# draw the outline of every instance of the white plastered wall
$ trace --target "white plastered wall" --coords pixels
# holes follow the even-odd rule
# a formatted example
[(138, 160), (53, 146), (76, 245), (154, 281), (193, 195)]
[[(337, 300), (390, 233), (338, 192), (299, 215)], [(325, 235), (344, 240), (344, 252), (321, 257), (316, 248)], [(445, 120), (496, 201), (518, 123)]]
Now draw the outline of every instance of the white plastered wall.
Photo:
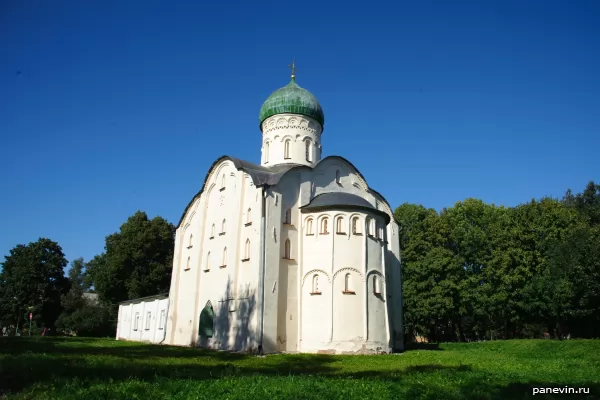
[[(159, 343), (163, 341), (165, 337), (166, 320), (167, 321), (166, 315), (169, 299), (165, 298), (157, 299), (144, 300), (121, 304), (119, 306), (118, 319), (117, 324), (118, 328), (117, 333), (117, 340), (123, 340), (138, 341), (152, 343)], [(136, 316), (139, 317), (138, 323), (135, 322)], [(164, 312), (164, 317), (160, 315)]]
[[(230, 160), (224, 160), (212, 168), (205, 185), (205, 189), (188, 210), (176, 234), (176, 246), (171, 290), (172, 306), (169, 315), (169, 343), (179, 345), (200, 345), (213, 348), (235, 350), (251, 350), (257, 346), (257, 310), (259, 263), (261, 189), (255, 187), (249, 177), (242, 171), (238, 171)], [(213, 338), (199, 338), (198, 333), (199, 314), (209, 300), (215, 313)], [(246, 240), (250, 241), (250, 258), (246, 257)]]
[[(279, 114), (268, 118), (262, 123), (261, 128), (263, 133), (261, 155), (261, 165), (266, 166), (281, 164), (298, 164), (310, 166), (314, 166), (321, 159), (321, 139), (322, 127), (317, 121), (310, 117), (294, 114)], [(286, 158), (285, 145), (286, 141), (289, 141), (289, 151), (288, 158)], [(306, 150), (306, 143), (308, 143), (308, 158)]]
[[(339, 158), (325, 160), (313, 170), (294, 171), (285, 175), (273, 191), (269, 205), (268, 233), (274, 232), (268, 243), (267, 266), (278, 265), (279, 268), (268, 267), (266, 289), (286, 289), (277, 296), (266, 293), (265, 313), (274, 313), (277, 309), (276, 346), (279, 351), (321, 352), (345, 353), (389, 351), (400, 346), (392, 340), (394, 330), (401, 331), (399, 251), (391, 242), (397, 241), (397, 226), (393, 221), (388, 224), (380, 238), (368, 236), (368, 219), (373, 218), (383, 227), (383, 218), (376, 214), (363, 211), (331, 210), (311, 214), (301, 213), (299, 207), (308, 203), (318, 194), (330, 192), (344, 192), (359, 195), (392, 218), (391, 209), (380, 196), (370, 191), (365, 181), (350, 164)], [(311, 294), (312, 276), (319, 275), (321, 294)], [(351, 219), (354, 215), (360, 218), (359, 236), (351, 234)], [(282, 256), (286, 238), (291, 241), (291, 260), (284, 260)], [(329, 219), (329, 235), (319, 235), (322, 219), (326, 215)], [(346, 274), (350, 274), (354, 294), (344, 294)], [(337, 235), (335, 220), (338, 216), (343, 218), (344, 235)], [(291, 208), (292, 226), (283, 224), (286, 208)], [(313, 235), (306, 235), (306, 220), (312, 218)], [(374, 293), (373, 279), (379, 279), (380, 293)], [(297, 290), (292, 294), (289, 289), (295, 282)], [(339, 182), (335, 179), (339, 170)], [(397, 290), (388, 290), (393, 285)], [(292, 333), (294, 325), (298, 331)]]
[[(370, 277), (376, 275), (383, 280), (384, 270), (382, 254), (385, 243), (383, 239), (367, 236), (365, 222), (372, 218), (382, 223), (382, 217), (364, 211), (328, 210), (323, 212), (304, 213), (301, 238), (303, 247), (301, 281), (301, 338), (300, 349), (304, 352), (317, 352), (322, 351), (340, 353), (390, 351), (388, 321), (385, 294), (374, 295)], [(359, 230), (354, 234), (351, 229), (352, 218), (358, 218)], [(322, 233), (322, 221), (325, 217), (329, 219), (328, 234)], [(313, 278), (318, 274), (319, 284), (318, 293), (314, 293)], [(342, 232), (337, 232), (336, 218), (342, 218)], [(313, 220), (312, 235), (307, 232), (308, 220)], [(385, 284), (381, 284), (381, 291), (385, 292)]]
[[(398, 228), (392, 219), (381, 238), (368, 237), (368, 219), (373, 218), (383, 225), (381, 214), (363, 210), (329, 210), (312, 214), (314, 236), (307, 236), (304, 231), (308, 214), (300, 212), (300, 207), (309, 203), (316, 195), (329, 192), (344, 192), (358, 195), (393, 218), (390, 207), (377, 193), (370, 191), (365, 181), (349, 163), (339, 157), (325, 159), (314, 169), (296, 169), (287, 173), (276, 186), (266, 190), (264, 303), (263, 326), (263, 351), (267, 353), (281, 351), (348, 353), (388, 351), (402, 346), (401, 291)], [(203, 193), (191, 203), (177, 231), (168, 325), (167, 343), (182, 345), (195, 344), (213, 348), (235, 350), (254, 350), (258, 347), (260, 301), (259, 284), (261, 260), (261, 223), (262, 189), (256, 188), (247, 174), (237, 170), (231, 161), (226, 159), (216, 164), (209, 174)], [(199, 313), (209, 300), (216, 314), (213, 338), (203, 340), (198, 337)], [(329, 235), (318, 235), (321, 217), (329, 216)], [(321, 295), (311, 295), (312, 277), (319, 274)], [(360, 218), (359, 236), (351, 233), (351, 219), (354, 215)], [(346, 274), (350, 274), (354, 294), (344, 293)], [(338, 216), (343, 218), (344, 235), (337, 235), (335, 220)], [(283, 259), (286, 239), (291, 241), (291, 259)], [(376, 294), (372, 291), (374, 278), (380, 279), (381, 293)], [(285, 211), (290, 208), (292, 217), (291, 224), (284, 224)], [(250, 240), (250, 258), (245, 255), (245, 240)], [(223, 248), (227, 246), (227, 260), (223, 262)], [(222, 230), (222, 219), (226, 219), (226, 230)]]

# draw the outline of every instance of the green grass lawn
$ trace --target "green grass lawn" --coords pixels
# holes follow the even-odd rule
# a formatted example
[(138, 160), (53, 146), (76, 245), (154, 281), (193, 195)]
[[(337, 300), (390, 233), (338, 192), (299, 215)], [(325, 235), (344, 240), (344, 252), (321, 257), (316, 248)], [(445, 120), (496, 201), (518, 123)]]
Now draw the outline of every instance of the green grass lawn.
[[(0, 338), (0, 399), (145, 399), (362, 399), (449, 399), (600, 398), (600, 340), (545, 341), (541, 340), (500, 341), (480, 343), (453, 343), (427, 349), (413, 350), (395, 355), (356, 356), (301, 355), (270, 355), (265, 357), (176, 347), (151, 345), (103, 339), (38, 337), (34, 338)], [(589, 395), (533, 394), (533, 387), (566, 387), (589, 387)]]

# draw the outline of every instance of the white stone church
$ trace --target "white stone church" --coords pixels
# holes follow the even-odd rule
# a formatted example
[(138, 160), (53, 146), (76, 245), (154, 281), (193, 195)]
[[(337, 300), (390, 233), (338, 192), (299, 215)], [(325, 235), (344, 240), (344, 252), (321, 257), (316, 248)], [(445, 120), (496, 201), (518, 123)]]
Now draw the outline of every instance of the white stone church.
[(201, 189), (187, 206), (177, 228), (170, 294), (121, 302), (117, 330), (117, 339), (255, 352), (299, 352), (341, 354), (388, 352), (403, 350), (401, 273), (398, 228), (389, 205), (379, 193), (369, 187), (364, 177), (349, 161), (339, 156), (321, 158), (324, 113), (317, 99), (308, 91), (298, 86), (293, 73), (290, 83), (272, 93), (262, 106), (259, 116), (262, 141), (260, 165), (226, 156), (217, 159), (209, 169)]

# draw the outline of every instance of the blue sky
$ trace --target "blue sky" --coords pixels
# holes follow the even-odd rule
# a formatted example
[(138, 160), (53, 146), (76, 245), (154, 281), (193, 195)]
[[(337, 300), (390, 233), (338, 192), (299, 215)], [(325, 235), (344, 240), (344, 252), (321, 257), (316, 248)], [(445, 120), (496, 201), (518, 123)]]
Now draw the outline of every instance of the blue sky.
[(269, 94), (289, 81), (288, 65), (295, 56), (299, 70), (297, 82), (317, 96), (325, 112), (323, 155), (342, 155), (355, 164), (373, 188), (383, 194), (394, 208), (406, 201), (440, 209), (470, 197), (509, 207), (542, 196), (562, 197), (568, 187), (579, 193), (589, 180), (600, 181), (600, 1), (478, 1), (323, 2), (93, 1), (50, 1), (6, 0), (0, 6), (0, 261), (13, 246), (46, 237), (59, 242), (69, 260), (81, 256), (88, 260), (103, 250), (105, 236), (113, 232), (138, 209), (177, 223), (190, 198), (200, 189), (210, 164), (224, 153), (254, 162), (260, 162), (259, 108)]

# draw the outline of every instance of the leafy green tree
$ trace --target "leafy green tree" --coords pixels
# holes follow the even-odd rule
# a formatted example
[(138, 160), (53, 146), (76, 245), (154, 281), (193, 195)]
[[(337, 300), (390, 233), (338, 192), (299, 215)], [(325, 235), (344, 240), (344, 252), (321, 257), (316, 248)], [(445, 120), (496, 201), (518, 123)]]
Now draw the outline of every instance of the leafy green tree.
[(112, 322), (109, 308), (97, 303), (84, 300), (81, 306), (70, 313), (62, 313), (57, 320), (56, 325), (57, 329), (67, 333), (73, 333), (79, 336), (97, 337), (104, 336), (114, 336), (115, 328)]
[(440, 340), (447, 335), (450, 330), (448, 323), (455, 308), (456, 292), (456, 264), (453, 259), (453, 255), (445, 245), (448, 234), (444, 221), (434, 211), (425, 209), (419, 206), (414, 207), (403, 205), (395, 210), (395, 217), (401, 225), (401, 230), (404, 242), (404, 250), (402, 254), (403, 268), (403, 282), (405, 331), (411, 336), (425, 336), (430, 340)]
[(565, 272), (573, 290), (571, 302), (565, 305), (568, 309), (564, 328), (559, 322), (557, 328), (561, 330), (567, 329), (578, 337), (600, 337), (600, 185), (590, 181), (586, 186), (583, 192), (573, 195), (569, 189), (561, 202), (568, 208), (576, 210), (582, 223), (571, 231), (568, 237), (564, 240), (554, 242), (549, 250), (550, 263), (553, 268)]
[(534, 200), (513, 209), (514, 227), (513, 248), (518, 250), (520, 257), (516, 259), (513, 276), (519, 281), (514, 298), (518, 300), (518, 311), (521, 329), (525, 328), (525, 324), (538, 323), (544, 325), (546, 330), (553, 331), (557, 322), (561, 319), (560, 303), (567, 301), (568, 297), (568, 286), (564, 271), (559, 271), (551, 266), (550, 259), (551, 254), (557, 246), (566, 241), (572, 231), (581, 227), (581, 219), (576, 211), (567, 207), (562, 203), (553, 199), (545, 198), (539, 201)]
[(105, 252), (96, 256), (88, 263), (86, 276), (88, 284), (92, 285), (103, 303), (114, 307), (118, 302), (133, 298), (142, 297), (168, 291), (170, 286), (173, 255), (175, 227), (160, 216), (149, 220), (146, 213), (138, 211), (123, 224), (118, 232), (106, 237)]
[(83, 307), (85, 303), (83, 296), (86, 286), (84, 279), (85, 275), (85, 264), (83, 258), (79, 258), (72, 261), (68, 274), (68, 278), (70, 283), (70, 290), (65, 294), (61, 296), (61, 302), (63, 310), (63, 314), (71, 314), (76, 310)]
[(569, 188), (562, 202), (568, 207), (577, 209), (585, 219), (589, 226), (595, 226), (600, 225), (600, 185), (594, 183), (594, 181), (590, 181), (582, 193), (575, 195), (574, 196)]
[(52, 328), (61, 311), (60, 297), (69, 290), (69, 281), (64, 275), (64, 268), (67, 262), (61, 248), (57, 243), (45, 238), (40, 238), (37, 242), (33, 242), (26, 245), (18, 245), (12, 249), (2, 265), (2, 271), (0, 275), (0, 304), (3, 323), (18, 324), (22, 327), (29, 311), (33, 313), (33, 322), (38, 326), (42, 325)]
[(436, 211), (432, 209), (427, 209), (421, 205), (417, 205), (406, 203), (404, 203), (394, 211), (394, 216), (396, 221), (400, 227), (399, 235), (400, 237), (400, 250), (404, 251), (407, 247), (410, 241), (412, 231), (416, 233), (417, 225), (427, 217), (437, 215)]
[(70, 283), (70, 290), (65, 295), (61, 296), (61, 302), (63, 310), (56, 322), (56, 328), (63, 332), (72, 333), (83, 336), (106, 336), (115, 332), (110, 321), (109, 315), (106, 307), (84, 297), (84, 294), (88, 288), (85, 281), (85, 264), (82, 258), (78, 258), (71, 263), (71, 267), (68, 274)]
[(451, 323), (460, 339), (472, 336), (473, 332), (466, 332), (463, 322), (467, 316), (471, 317), (471, 328), (483, 332), (490, 322), (490, 305), (491, 301), (488, 288), (492, 286), (490, 272), (493, 268), (493, 248), (492, 243), (498, 242), (497, 233), (498, 218), (501, 211), (476, 199), (466, 199), (465, 201), (456, 203), (453, 208), (445, 209), (440, 216), (447, 221), (448, 229), (448, 239), (446, 245), (448, 250), (452, 252), (456, 264), (455, 268), (457, 272), (454, 278), (457, 289), (455, 299), (456, 307), (453, 311)]
[(551, 268), (569, 290), (569, 296), (565, 299), (561, 298), (556, 301), (554, 307), (559, 311), (553, 315), (557, 335), (569, 331), (580, 337), (597, 337), (600, 333), (600, 226), (584, 226), (573, 230), (566, 240), (557, 243), (550, 253), (549, 260)]
[(549, 330), (559, 336), (585, 319), (596, 321), (600, 287), (597, 277), (598, 243), (593, 229), (587, 229), (587, 222), (594, 221), (597, 193), (596, 186), (589, 184), (584, 194), (572, 195), (562, 202), (548, 198), (532, 201), (513, 208), (496, 207), (475, 199), (468, 199), (438, 213), (417, 205), (404, 204), (395, 210), (395, 218), (400, 225), (401, 258), (403, 265), (404, 314), (406, 331), (416, 335), (426, 336), (430, 340), (460, 340), (490, 338), (511, 338), (536, 335)]
[(568, 317), (568, 310), (572, 307), (573, 291), (573, 286), (568, 277), (568, 272), (554, 268), (548, 268), (530, 279), (523, 289), (523, 295), (528, 300), (524, 302), (524, 309), (526, 316), (527, 325), (535, 324), (542, 327), (544, 331), (549, 331), (559, 335), (563, 332), (561, 328)]

